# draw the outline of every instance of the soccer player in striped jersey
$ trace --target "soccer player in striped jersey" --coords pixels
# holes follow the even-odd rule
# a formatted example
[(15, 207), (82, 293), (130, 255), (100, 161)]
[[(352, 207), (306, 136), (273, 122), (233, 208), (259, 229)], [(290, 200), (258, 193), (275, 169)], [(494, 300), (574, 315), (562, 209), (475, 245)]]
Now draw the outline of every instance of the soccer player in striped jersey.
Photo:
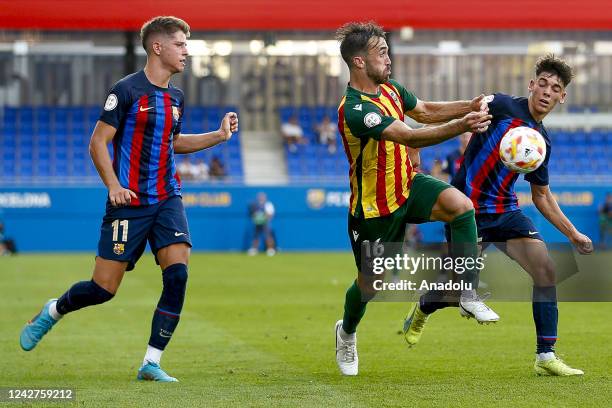
[[(479, 238), (485, 247), (488, 243), (505, 243), (501, 247), (509, 257), (515, 260), (533, 278), (532, 307), (537, 336), (535, 370), (538, 375), (566, 376), (584, 374), (581, 370), (571, 368), (555, 356), (554, 347), (557, 337), (558, 315), (554, 265), (549, 257), (545, 243), (531, 220), (520, 211), (514, 189), (514, 185), (519, 175), (504, 166), (499, 157), (499, 145), (504, 134), (514, 127), (527, 126), (539, 131), (545, 139), (547, 148), (545, 160), (538, 169), (523, 176), (531, 185), (532, 201), (543, 216), (570, 240), (581, 254), (587, 254), (593, 251), (591, 240), (576, 229), (559, 207), (549, 187), (548, 163), (551, 155), (550, 139), (542, 121), (558, 103), (564, 103), (567, 95), (566, 90), (573, 76), (572, 69), (566, 62), (552, 55), (548, 55), (536, 61), (535, 76), (528, 85), (529, 97), (514, 97), (499, 93), (487, 97), (488, 105), (494, 120), (487, 132), (473, 135), (467, 147), (463, 164), (451, 184), (466, 194), (472, 202), (475, 209)], [(435, 295), (428, 293), (421, 297), (422, 308), (429, 313), (452, 304), (433, 300)], [(452, 232), (447, 228), (447, 240), (453, 241)]]
[[(145, 357), (137, 375), (138, 380), (169, 382), (178, 381), (160, 369), (160, 359), (178, 324), (184, 300), (187, 278), (187, 267), (191, 244), (186, 216), (181, 198), (181, 182), (176, 170), (174, 155), (195, 152), (228, 140), (238, 128), (238, 117), (233, 111), (225, 115), (218, 130), (208, 133), (189, 135), (180, 133), (184, 106), (183, 92), (168, 82), (173, 75), (183, 72), (188, 55), (186, 46), (190, 31), (188, 24), (177, 17), (161, 16), (144, 23), (141, 32), (142, 44), (147, 54), (147, 61), (144, 69), (128, 76), (116, 83), (110, 91), (90, 141), (90, 154), (101, 178), (108, 190), (106, 213), (103, 218), (92, 280), (78, 282), (57, 299), (51, 299), (23, 329), (20, 338), (21, 347), (27, 351), (32, 350), (49, 330), (66, 314), (88, 306), (104, 303), (113, 298), (119, 287), (125, 272), (133, 269), (148, 242), (162, 271), (163, 289), (152, 319), (151, 332)], [(115, 156), (112, 162), (106, 146), (112, 141)]]
[[(359, 276), (346, 293), (343, 319), (338, 321), (335, 327), (337, 364), (343, 375), (356, 375), (358, 371), (358, 359), (356, 345), (356, 328), (365, 312), (367, 302), (374, 296), (372, 284), (362, 272), (361, 257), (361, 245), (365, 242), (402, 242), (406, 223), (441, 221), (450, 223), (453, 235), (459, 242), (465, 242), (472, 257), (477, 255), (477, 240), (473, 206), (470, 200), (458, 190), (441, 181), (414, 171), (410, 156), (415, 154), (408, 148), (418, 148), (437, 144), (467, 131), (480, 132), (486, 130), (491, 118), (483, 101), (484, 94), (470, 101), (444, 102), (421, 102), (397, 82), (390, 79), (391, 65), (384, 30), (372, 23), (349, 23), (337, 30), (341, 53), (350, 70), (350, 82), (340, 104), (338, 124), (350, 168), (349, 173), (351, 195), (348, 221), (349, 235)], [(482, 321), (496, 321), (499, 317), (482, 302), (474, 292), (471, 297), (462, 298), (461, 303)], [(436, 123), (451, 120), (448, 124), (411, 130), (403, 121), (406, 114), (422, 123)], [(416, 336), (427, 316), (419, 311), (412, 328)]]

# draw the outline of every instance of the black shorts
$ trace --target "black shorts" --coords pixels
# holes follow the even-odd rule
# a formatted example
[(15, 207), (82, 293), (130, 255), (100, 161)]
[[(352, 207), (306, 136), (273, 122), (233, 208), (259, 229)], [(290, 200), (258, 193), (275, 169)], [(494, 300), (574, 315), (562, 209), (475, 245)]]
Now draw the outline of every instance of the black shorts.
[(106, 213), (103, 219), (97, 253), (101, 258), (123, 262), (128, 262), (127, 270), (132, 270), (143, 253), (148, 240), (154, 256), (162, 248), (177, 243), (186, 243), (191, 246), (188, 226), (185, 211), (180, 196), (174, 196), (155, 204), (133, 207), (113, 207), (107, 203)]
[[(542, 237), (534, 225), (530, 218), (524, 215), (521, 210), (508, 212), (499, 214), (476, 214), (476, 219), (479, 242), (505, 242), (511, 239), (527, 237), (543, 241)], [(450, 228), (448, 224), (445, 226), (446, 238), (450, 243)]]

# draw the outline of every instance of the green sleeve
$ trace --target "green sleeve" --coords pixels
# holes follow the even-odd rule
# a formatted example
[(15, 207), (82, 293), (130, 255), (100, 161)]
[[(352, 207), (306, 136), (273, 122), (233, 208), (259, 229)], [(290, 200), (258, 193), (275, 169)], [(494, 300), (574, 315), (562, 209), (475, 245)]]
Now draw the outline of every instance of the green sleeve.
[(375, 140), (380, 140), (383, 132), (388, 126), (397, 119), (389, 116), (385, 116), (377, 106), (370, 102), (365, 102), (361, 101), (361, 103), (349, 105), (345, 104), (344, 112), (346, 123), (352, 135), (361, 139), (366, 138), (371, 138)]
[(417, 97), (412, 93), (405, 89), (404, 87), (394, 80), (389, 81), (399, 92), (405, 108), (405, 112), (404, 113), (412, 110), (416, 107), (417, 101)]

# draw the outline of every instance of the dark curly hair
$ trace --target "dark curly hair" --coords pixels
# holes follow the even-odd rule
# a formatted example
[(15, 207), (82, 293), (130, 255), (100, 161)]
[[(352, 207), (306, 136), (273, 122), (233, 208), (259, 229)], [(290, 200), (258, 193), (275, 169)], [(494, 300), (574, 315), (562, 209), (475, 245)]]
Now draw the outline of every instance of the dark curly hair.
[(557, 57), (553, 54), (547, 54), (536, 61), (535, 69), (536, 77), (540, 75), (543, 72), (554, 74), (558, 77), (565, 87), (569, 85), (574, 75), (572, 68), (567, 62), (562, 59)]

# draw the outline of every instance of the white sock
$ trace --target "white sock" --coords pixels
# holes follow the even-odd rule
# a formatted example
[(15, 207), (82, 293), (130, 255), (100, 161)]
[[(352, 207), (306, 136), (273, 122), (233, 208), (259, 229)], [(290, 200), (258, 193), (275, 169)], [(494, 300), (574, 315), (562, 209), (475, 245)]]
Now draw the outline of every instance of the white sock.
[(159, 365), (160, 361), (163, 351), (148, 345), (147, 350), (145, 356), (143, 360), (143, 366), (147, 364), (147, 362), (151, 362), (156, 364)]
[(346, 333), (342, 327), (343, 326), (340, 326), (339, 331), (340, 338), (344, 341), (354, 341), (356, 336), (355, 337), (355, 333), (350, 334)]
[(555, 353), (553, 352), (545, 352), (543, 353), (537, 353), (537, 360), (540, 361), (544, 361), (549, 360), (555, 358)]
[(468, 301), (472, 300), (476, 298), (476, 294), (474, 290), (473, 289), (471, 290), (465, 290), (461, 292), (461, 300)]
[(51, 303), (49, 307), (49, 313), (52, 318), (57, 321), (63, 317), (63, 315), (58, 312), (56, 307), (57, 301), (55, 301)]

